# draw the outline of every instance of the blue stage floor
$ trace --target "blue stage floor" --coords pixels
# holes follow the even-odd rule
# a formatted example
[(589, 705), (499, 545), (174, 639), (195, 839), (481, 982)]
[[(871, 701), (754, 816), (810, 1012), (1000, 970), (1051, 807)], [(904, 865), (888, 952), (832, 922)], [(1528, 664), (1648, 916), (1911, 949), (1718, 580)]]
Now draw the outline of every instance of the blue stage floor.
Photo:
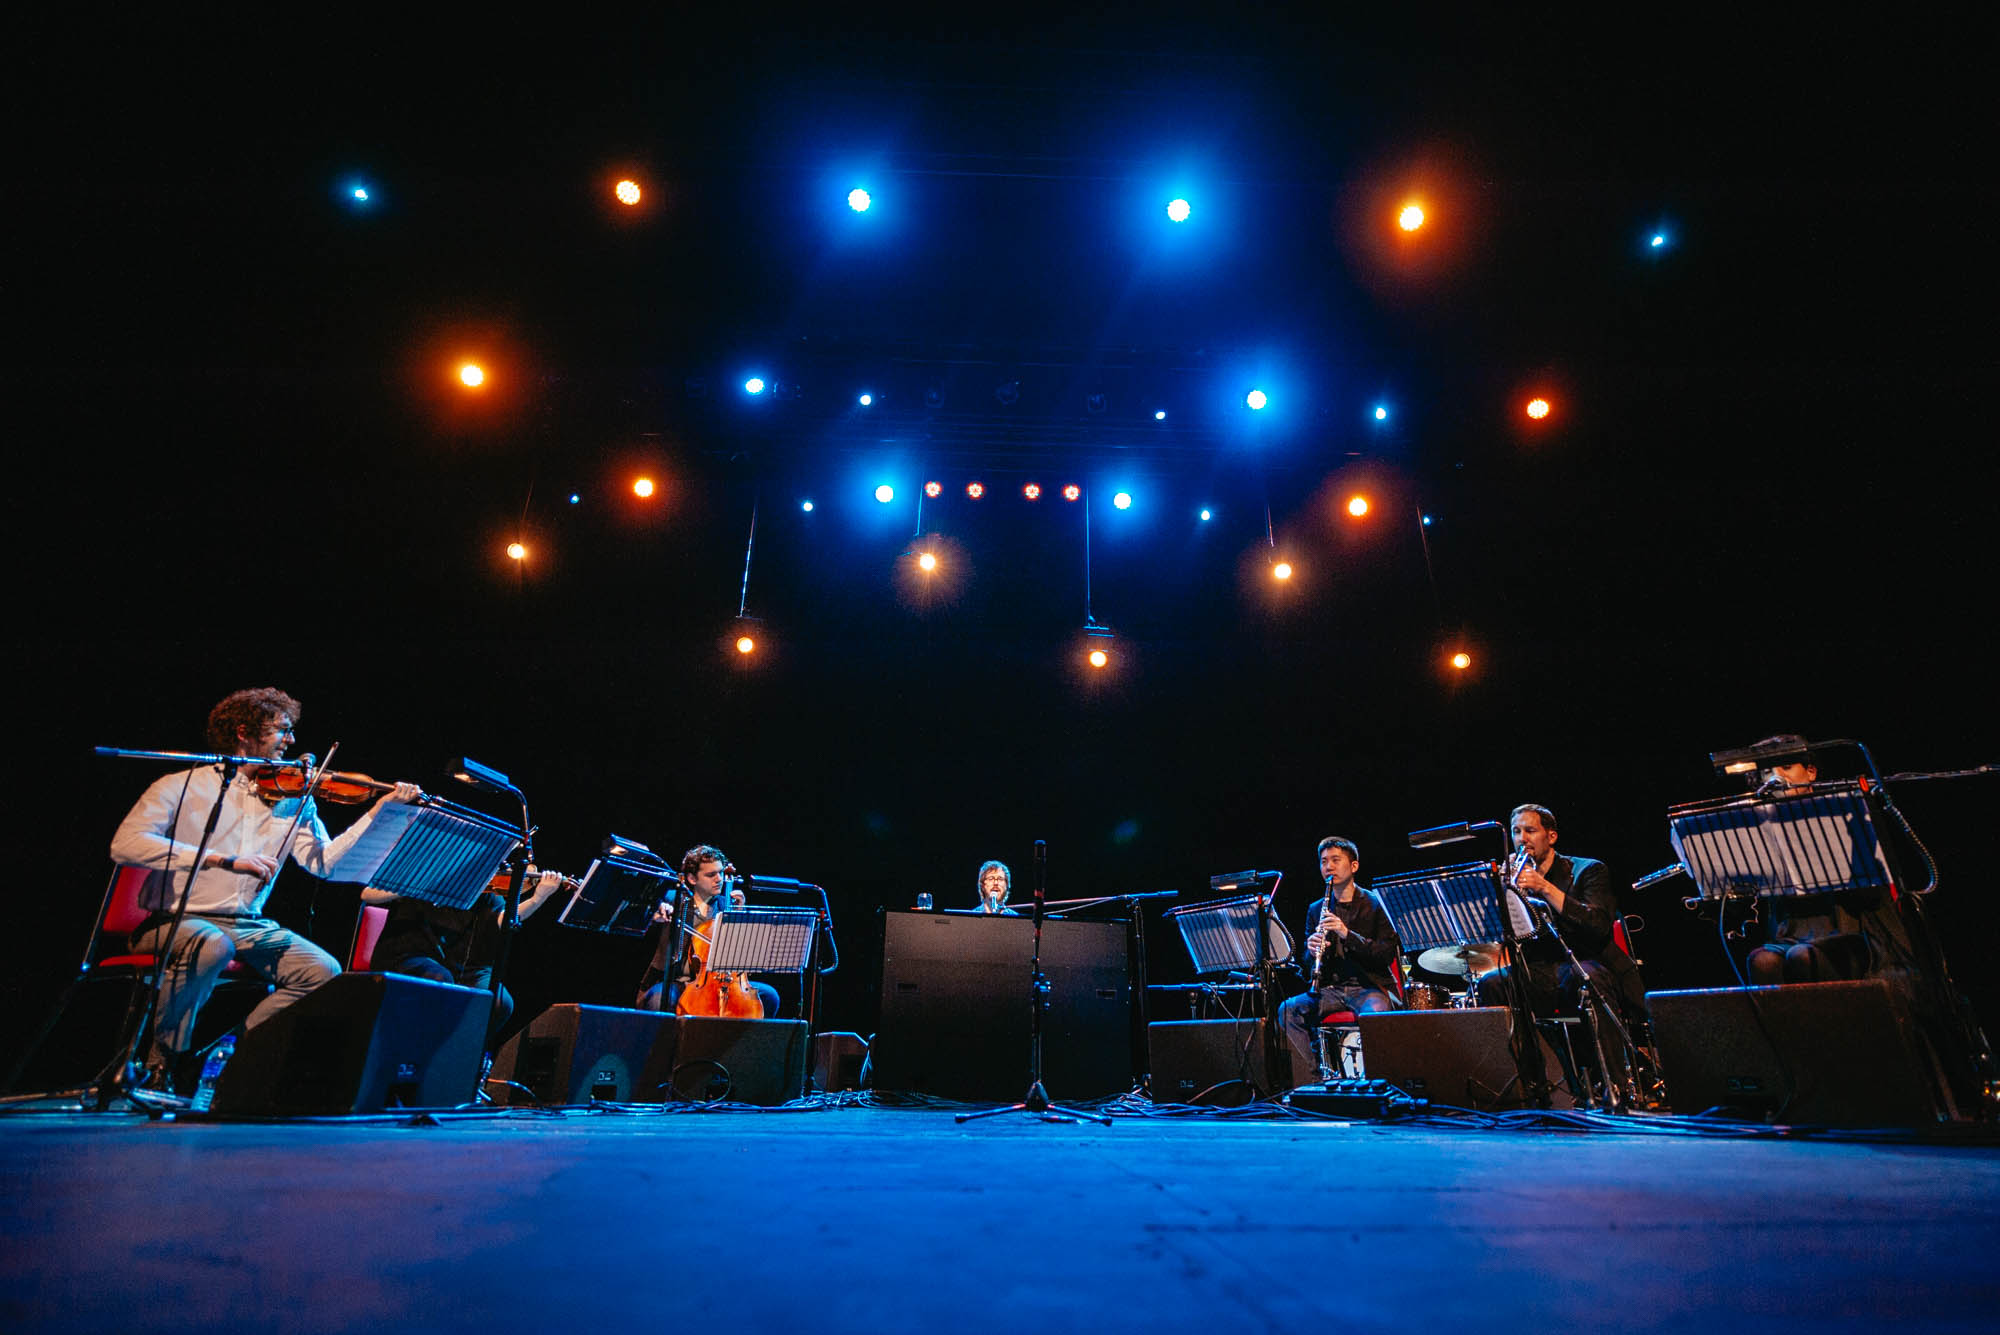
[(2000, 1151), (1988, 1148), (1482, 1130), (1227, 1118), (1121, 1117), (1110, 1129), (1007, 1117), (961, 1127), (943, 1110), (847, 1107), (809, 1112), (511, 1115), (426, 1126), (373, 1123), (201, 1124), (37, 1114), (0, 1119), (0, 1159), (10, 1188), (0, 1272), (0, 1328), (10, 1331), (536, 1331), (741, 1330), (1282, 1332), (1443, 1331), (1994, 1330), (2000, 1323)]

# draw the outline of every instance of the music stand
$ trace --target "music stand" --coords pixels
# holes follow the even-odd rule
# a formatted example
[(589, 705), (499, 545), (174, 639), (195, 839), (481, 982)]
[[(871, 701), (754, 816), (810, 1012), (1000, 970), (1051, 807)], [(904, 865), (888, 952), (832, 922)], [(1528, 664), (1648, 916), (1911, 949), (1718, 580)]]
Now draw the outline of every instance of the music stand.
[(473, 908), (522, 837), (517, 828), (440, 798), (426, 797), (416, 804), (390, 803), (377, 807), (375, 818), (367, 832), (329, 872), (405, 898), (459, 910)]
[(723, 972), (803, 974), (807, 967), (820, 917), (816, 910), (742, 906), (730, 909), (714, 919), (706, 969)]
[(557, 920), (564, 925), (591, 931), (628, 936), (643, 936), (649, 931), (662, 897), (661, 888), (673, 875), (664, 862), (642, 860), (636, 857), (605, 854), (593, 861)]
[(1740, 895), (1769, 898), (1887, 887), (1893, 882), (1865, 796), (1854, 785), (1793, 795), (1735, 798), (1676, 807), (1669, 812), (1670, 842), (1704, 899), (1717, 900)]
[[(1260, 906), (1261, 897), (1253, 896), (1169, 909), (1164, 915), (1177, 926), (1198, 974), (1219, 973), (1258, 969), (1266, 964), (1281, 964), (1290, 959), (1295, 946), (1280, 918)], [(1259, 952), (1257, 922), (1263, 916), (1267, 932), (1263, 953)]]
[[(1441, 947), (1496, 943), (1506, 939), (1494, 886), (1494, 864), (1483, 861), (1376, 878), (1372, 888), (1382, 901), (1406, 952), (1414, 953)], [(1519, 900), (1510, 892), (1506, 898), (1515, 937), (1531, 935), (1533, 926)]]

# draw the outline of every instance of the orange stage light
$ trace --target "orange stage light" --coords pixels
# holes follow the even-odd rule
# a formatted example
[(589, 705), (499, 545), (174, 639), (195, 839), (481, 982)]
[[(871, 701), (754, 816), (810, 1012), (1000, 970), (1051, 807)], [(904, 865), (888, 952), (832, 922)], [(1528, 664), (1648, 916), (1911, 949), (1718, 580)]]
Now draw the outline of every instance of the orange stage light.
[(525, 545), (519, 542), (509, 543), (505, 553), (513, 560), (519, 562), (525, 559), (527, 552)]
[(1368, 500), (1360, 495), (1354, 495), (1346, 504), (1347, 512), (1352, 516), (1357, 518), (1365, 516), (1368, 512), (1370, 507)]
[(619, 201), (628, 206), (638, 205), (642, 196), (641, 188), (636, 182), (630, 179), (622, 179), (616, 183), (614, 193)]
[(919, 567), (926, 572), (933, 572), (938, 567), (938, 560), (934, 553), (925, 552), (920, 555), (918, 562)]
[(1031, 482), (1025, 485), (1023, 489), (1023, 496), (1030, 501), (1037, 501), (1043, 492), (1039, 484)]
[(1108, 655), (1103, 649), (1096, 649), (1089, 652), (1088, 661), (1092, 667), (1102, 669), (1108, 664)]
[(1062, 494), (1064, 501), (1073, 502), (1078, 500), (1081, 494), (1080, 487), (1075, 484), (1068, 484), (1063, 489)]
[(479, 388), (485, 381), (486, 377), (483, 368), (475, 363), (468, 362), (461, 365), (458, 370), (458, 378), (463, 385), (469, 388)]
[(966, 491), (967, 496), (972, 499), (981, 499), (985, 493), (985, 489), (982, 483), (976, 481), (968, 484)]
[(1547, 418), (1551, 411), (1551, 403), (1545, 398), (1537, 397), (1528, 402), (1525, 410), (1528, 417), (1538, 421)]
[(1398, 215), (1398, 226), (1406, 232), (1414, 232), (1423, 226), (1427, 217), (1421, 206), (1412, 203), (1405, 206)]
[(936, 498), (942, 495), (942, 484), (936, 481), (928, 481), (924, 487), (924, 494), (930, 498)]
[(1287, 580), (1293, 575), (1293, 568), (1290, 563), (1281, 561), (1272, 566), (1272, 574), (1274, 578), (1281, 581)]
[(635, 495), (641, 498), (649, 498), (654, 495), (656, 487), (652, 479), (645, 477), (640, 477), (634, 481), (632, 488)]
[(738, 638), (735, 643), (735, 647), (740, 655), (749, 655), (754, 651), (756, 646), (753, 637), (746, 635)]
[(1472, 660), (1470, 655), (1462, 651), (1453, 654), (1450, 660), (1451, 665), (1454, 669), (1462, 671), (1470, 667)]

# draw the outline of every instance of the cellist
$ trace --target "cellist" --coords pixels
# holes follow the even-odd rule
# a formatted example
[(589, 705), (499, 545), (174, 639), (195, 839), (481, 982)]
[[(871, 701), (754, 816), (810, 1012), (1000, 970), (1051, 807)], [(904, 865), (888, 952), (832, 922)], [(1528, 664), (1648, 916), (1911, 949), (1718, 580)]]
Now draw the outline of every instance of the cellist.
[[(727, 909), (744, 906), (744, 895), (739, 888), (724, 889), (731, 869), (727, 855), (714, 846), (704, 844), (688, 849), (680, 863), (679, 880), (688, 892), (686, 920), (678, 926), (669, 920), (663, 929), (652, 961), (642, 979), (640, 993), (635, 1003), (640, 1009), (676, 1011), (685, 990), (699, 979), (707, 957), (706, 947), (715, 923)], [(766, 983), (743, 979), (737, 984), (760, 1002), (764, 1018), (776, 1018), (779, 1002), (777, 991)], [(669, 979), (668, 959), (676, 960)]]

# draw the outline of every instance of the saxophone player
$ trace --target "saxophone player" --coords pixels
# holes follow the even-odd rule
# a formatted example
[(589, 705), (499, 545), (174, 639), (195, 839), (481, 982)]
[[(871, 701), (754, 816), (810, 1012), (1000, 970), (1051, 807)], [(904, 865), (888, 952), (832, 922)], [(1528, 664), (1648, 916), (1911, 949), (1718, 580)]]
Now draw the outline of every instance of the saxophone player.
[(1318, 1070), (1313, 1040), (1322, 1016), (1336, 1012), (1375, 1013), (1398, 1008), (1392, 965), (1402, 952), (1401, 941), (1378, 896), (1354, 883), (1360, 867), (1358, 848), (1351, 840), (1335, 836), (1321, 840), (1317, 855), (1326, 893), (1309, 910), (1306, 948), (1313, 963), (1307, 991), (1285, 1001), (1278, 1017), (1292, 1055), (1295, 1084), (1310, 1081)]

